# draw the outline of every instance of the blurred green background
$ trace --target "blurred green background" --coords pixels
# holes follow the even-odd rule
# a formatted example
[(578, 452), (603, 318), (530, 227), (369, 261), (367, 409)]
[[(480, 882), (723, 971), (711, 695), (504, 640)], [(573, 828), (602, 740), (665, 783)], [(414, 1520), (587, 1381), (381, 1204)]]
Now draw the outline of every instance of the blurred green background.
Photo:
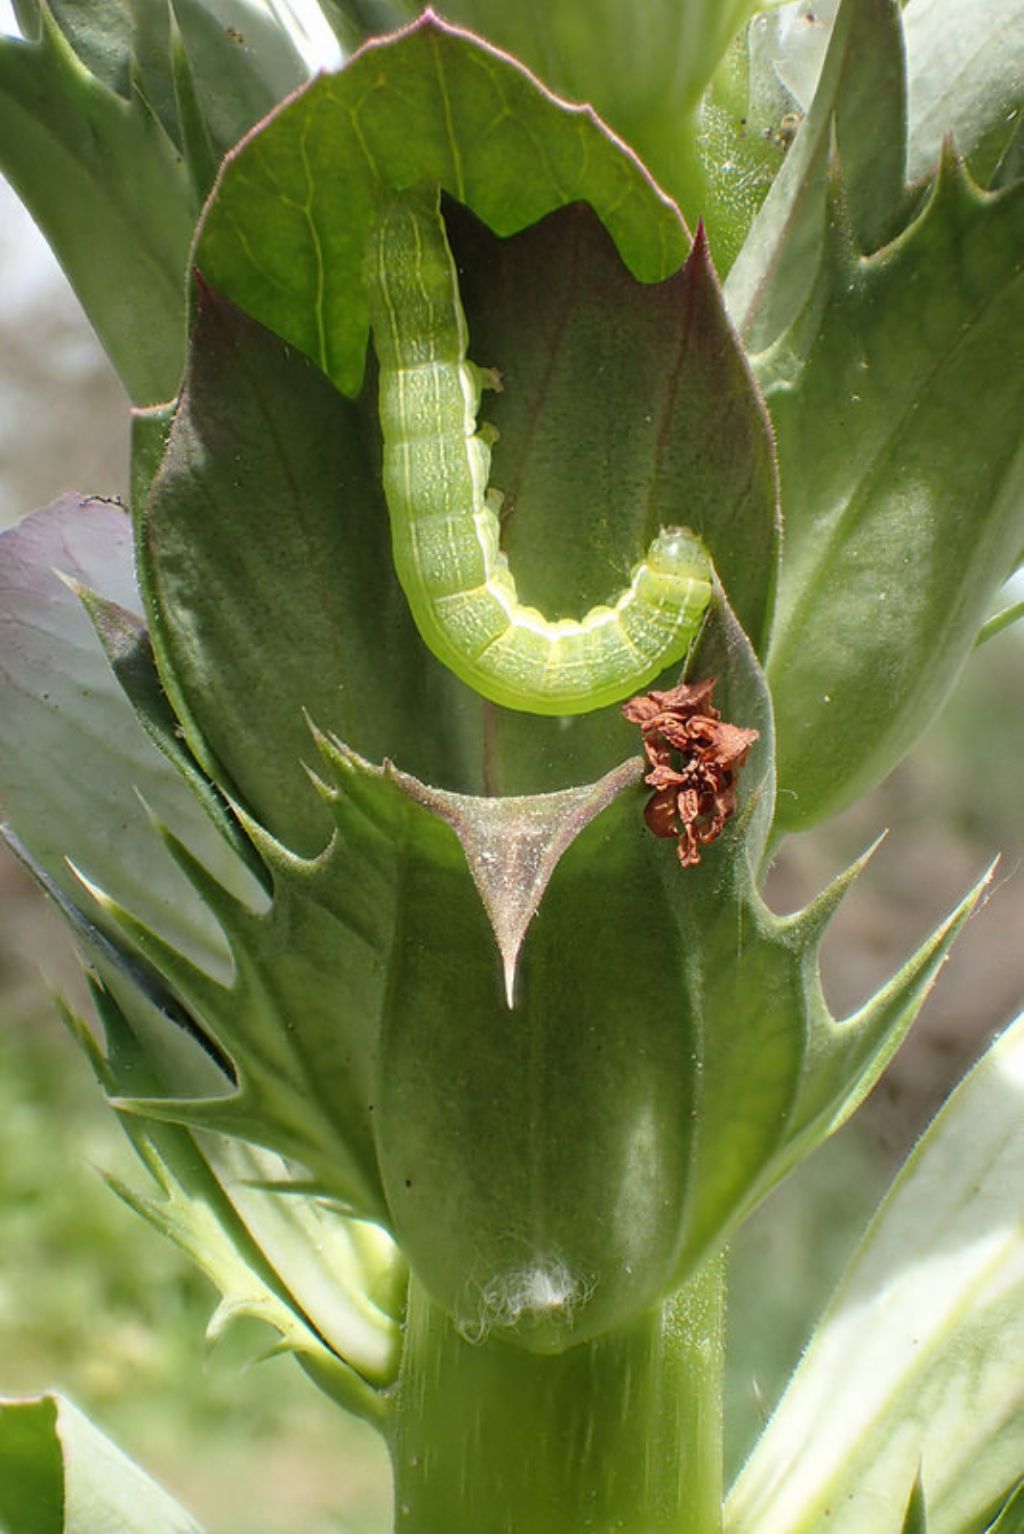
[[(143, 1178), (81, 1059), (55, 1017), (46, 985), (81, 999), (80, 983), (62, 926), (9, 859), (0, 862), (0, 1394), (62, 1389), (218, 1534), (382, 1534), (388, 1523), (387, 1461), (377, 1437), (327, 1404), (287, 1358), (258, 1362), (269, 1336), (242, 1327), (209, 1352), (203, 1341), (214, 1293), (181, 1256), (108, 1193), (95, 1168)], [(855, 1005), (945, 913), (996, 852), (1004, 856), (991, 897), (965, 930), (910, 1040), (857, 1120), (775, 1194), (735, 1240), (732, 1257), (729, 1398), (729, 1466), (734, 1469), (783, 1384), (811, 1324), (892, 1171), (938, 1104), (992, 1035), (1020, 1007), (1024, 885), (1019, 868), (1024, 841), (1024, 637), (1011, 630), (974, 655), (943, 717), (885, 786), (827, 828), (787, 842), (769, 880), (769, 900), (780, 911), (800, 905), (887, 826), (893, 830), (835, 920), (824, 958), (829, 999), (840, 1015)], [(127, 420), (120, 391), (51, 259), (6, 188), (0, 188), (0, 524), (9, 523), (68, 488), (123, 494), (127, 468)]]

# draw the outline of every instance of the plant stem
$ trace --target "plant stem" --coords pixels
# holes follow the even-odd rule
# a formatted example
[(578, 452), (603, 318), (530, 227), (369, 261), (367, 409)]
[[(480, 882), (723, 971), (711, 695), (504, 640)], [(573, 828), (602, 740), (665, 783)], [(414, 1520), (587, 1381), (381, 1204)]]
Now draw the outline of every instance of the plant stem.
[(723, 1262), (716, 1256), (673, 1297), (624, 1325), (558, 1355), (537, 1355), (494, 1337), (479, 1343), (468, 1343), (413, 1278), (400, 1382), (390, 1438), (395, 1480), (395, 1534), (721, 1534)]

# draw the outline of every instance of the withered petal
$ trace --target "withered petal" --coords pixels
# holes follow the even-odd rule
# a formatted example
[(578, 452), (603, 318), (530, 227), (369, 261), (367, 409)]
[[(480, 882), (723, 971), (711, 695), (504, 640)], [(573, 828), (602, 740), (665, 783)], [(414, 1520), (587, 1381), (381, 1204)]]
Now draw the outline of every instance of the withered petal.
[(715, 754), (717, 761), (724, 766), (732, 768), (742, 766), (746, 759), (752, 746), (758, 738), (759, 732), (727, 723), (719, 723), (716, 729)]
[(655, 789), (662, 789), (679, 787), (686, 781), (682, 773), (667, 763), (658, 763), (645, 778), (645, 782)]
[(700, 863), (700, 849), (717, 838), (736, 809), (735, 776), (758, 737), (758, 731), (726, 723), (710, 704), (717, 679), (708, 678), (696, 683), (682, 683), (672, 689), (639, 695), (621, 706), (624, 717), (641, 726), (645, 756), (650, 769), (644, 779), (655, 791), (646, 804), (644, 814), (649, 829), (658, 837), (676, 837), (678, 858), (684, 868)]
[(644, 813), (646, 824), (655, 836), (666, 838), (678, 835), (678, 827), (675, 795), (671, 789), (663, 789), (652, 795), (645, 804)]

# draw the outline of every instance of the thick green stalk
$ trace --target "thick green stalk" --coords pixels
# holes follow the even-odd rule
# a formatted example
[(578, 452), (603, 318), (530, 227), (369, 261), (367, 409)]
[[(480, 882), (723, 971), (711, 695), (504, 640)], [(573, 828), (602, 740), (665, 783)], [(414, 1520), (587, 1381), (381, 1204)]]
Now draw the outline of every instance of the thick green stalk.
[(395, 1534), (721, 1534), (723, 1264), (715, 1257), (676, 1296), (620, 1327), (558, 1355), (536, 1355), (494, 1337), (468, 1342), (413, 1279), (391, 1447), (395, 1478)]

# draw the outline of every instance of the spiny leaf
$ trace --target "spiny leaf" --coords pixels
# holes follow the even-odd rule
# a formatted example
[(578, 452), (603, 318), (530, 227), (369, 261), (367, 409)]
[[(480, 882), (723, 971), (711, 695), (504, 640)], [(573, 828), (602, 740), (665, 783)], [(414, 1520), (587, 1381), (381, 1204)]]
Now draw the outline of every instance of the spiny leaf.
[[(382, 1208), (372, 1137), (377, 1091), (376, 1061), (381, 993), (387, 982), (387, 958), (394, 938), (394, 906), (403, 813), (399, 792), (368, 796), (363, 772), (336, 808), (341, 830), (316, 860), (295, 857), (252, 822), (248, 827), (274, 878), (274, 897), (268, 912), (257, 916), (226, 896), (177, 843), (172, 849), (225, 925), (236, 964), (236, 979), (229, 991), (215, 987), (182, 957), (149, 936), (148, 951), (173, 987), (238, 1063), (239, 1090), (231, 1095), (185, 1101), (149, 1099), (123, 1102), (130, 1111), (242, 1136), (304, 1163), (312, 1171), (319, 1192), (365, 1218), (379, 1218)], [(148, 939), (128, 912), (105, 905), (129, 936), (144, 944)]]
[(873, 252), (896, 233), (904, 210), (905, 92), (901, 25), (897, 0), (842, 0), (812, 104), (725, 283), (725, 298), (734, 323), (750, 349), (763, 350), (792, 320), (814, 279), (822, 247), (830, 159), (835, 147), (847, 187), (851, 223), (859, 250)]
[(945, 698), (1024, 539), (1024, 271), (1024, 184), (994, 195), (980, 192), (948, 154), (926, 207), (900, 238), (875, 257), (863, 260), (851, 249), (841, 205), (835, 200), (826, 259), (801, 317), (757, 365), (773, 413), (786, 501), (786, 549), (768, 663), (779, 727), (780, 825), (802, 827), (842, 807), (891, 769)]
[[(95, 918), (70, 899), (27, 852), (9, 827), (1, 827), (2, 840), (55, 905), (68, 924), (81, 956), (108, 980), (115, 995), (124, 989), (159, 1020), (154, 1037), (149, 1041), (157, 1064), (169, 1066), (169, 1077), (178, 1084), (178, 1090), (197, 1091), (222, 1088), (236, 1079), (230, 1062), (214, 1041), (178, 1002), (156, 970), (139, 952), (130, 950), (118, 936), (103, 928)], [(92, 1039), (58, 1001), (67, 1026), (95, 1066), (97, 1057)]]
[(638, 757), (612, 770), (598, 783), (546, 795), (492, 798), (453, 794), (428, 787), (393, 768), (394, 778), (409, 796), (451, 826), (460, 840), (470, 872), (488, 916), (501, 954), (508, 1007), (513, 1008), (517, 960), (527, 927), (538, 910), (550, 877), (569, 844), (621, 791), (639, 781), (643, 764)]
[(938, 161), (945, 136), (952, 134), (957, 152), (966, 159), (978, 184), (989, 186), (993, 169), (1019, 124), (1024, 103), (1024, 13), (1016, 0), (987, 0), (980, 5), (971, 0), (907, 0), (903, 14), (909, 74), (908, 176), (915, 180), (931, 173)]
[[(239, 1088), (205, 1096), (131, 1094), (117, 1104), (139, 1117), (247, 1138), (305, 1164), (319, 1192), (358, 1214), (387, 1221), (422, 1280), (460, 1323), (480, 1324), (480, 1294), (496, 1294), (532, 1254), (554, 1251), (571, 1279), (571, 1306), (513, 1318), (526, 1345), (558, 1349), (595, 1333), (675, 1287), (792, 1164), (850, 1112), (901, 1038), (971, 902), (971, 898), (872, 1003), (842, 1026), (828, 1017), (817, 981), (816, 948), (829, 899), (804, 918), (776, 918), (761, 904), (755, 885), (771, 818), (771, 718), (763, 679), (736, 623), (724, 609), (710, 626), (706, 649), (730, 716), (762, 732), (742, 781), (741, 810), (697, 868), (681, 871), (671, 849), (646, 835), (632, 789), (624, 788), (575, 837), (547, 816), (553, 872), (522, 947), (519, 1005), (508, 1013), (497, 944), (462, 847), (446, 818), (453, 801), (321, 740), (323, 789), (336, 833), (318, 857), (302, 859), (236, 809), (273, 882), (270, 908), (259, 912), (227, 893), (172, 836), (167, 843), (231, 943), (235, 979), (217, 984), (98, 889), (93, 898), (161, 975), (171, 997), (233, 1058)], [(94, 950), (112, 991), (135, 982), (110, 943)], [(642, 1159), (632, 1149), (641, 1111), (651, 1146)], [(655, 1187), (646, 1170), (652, 1156), (660, 1168)]]
[[(378, 1151), (394, 1229), (422, 1281), (460, 1323), (480, 1324), (480, 1298), (536, 1252), (553, 1251), (588, 1296), (571, 1314), (523, 1319), (522, 1336), (529, 1346), (557, 1347), (580, 1338), (675, 1282), (805, 1152), (850, 1112), (902, 1037), (977, 893), (973, 893), (875, 1001), (843, 1025), (829, 1019), (818, 989), (815, 958), (823, 911), (806, 920), (774, 918), (753, 889), (770, 811), (770, 775), (762, 753), (744, 776), (745, 809), (699, 868), (682, 873), (668, 849), (642, 834), (630, 791), (621, 792), (563, 851), (522, 947), (515, 1012), (506, 1012), (495, 943), (442, 800), (431, 812), (432, 791), (415, 789), (403, 822), (396, 922), (403, 941), (391, 949), (379, 1045)], [(722, 626), (711, 644), (730, 716), (758, 726), (770, 753), (771, 720), (739, 634)], [(365, 768), (347, 753), (334, 758), (383, 816), (391, 794), (409, 782)], [(642, 1102), (659, 1168), (656, 1210), (628, 1149)], [(575, 1090), (548, 1102), (544, 1083), (569, 1081)], [(352, 795), (344, 788), (335, 809), (343, 825)]]
[[(277, 1158), (233, 1140), (198, 1136), (175, 1124), (126, 1113), (122, 1125), (159, 1192), (157, 1197), (137, 1192), (122, 1181), (108, 1178), (115, 1191), (153, 1226), (178, 1244), (208, 1275), (224, 1296), (219, 1319), (247, 1313), (275, 1327), (288, 1349), (334, 1378), (334, 1394), (360, 1414), (378, 1421), (383, 1408), (377, 1390), (393, 1383), (396, 1359), (396, 1330), (367, 1292), (394, 1264), (393, 1252), (369, 1252), (347, 1220), (300, 1196), (285, 1197), (255, 1185), (260, 1179), (284, 1181), (287, 1168)], [(145, 999), (140, 992), (117, 986), (127, 1012), (104, 984), (91, 987), (105, 1033), (106, 1055), (101, 1054), (84, 1023), (69, 1014), (67, 1021), (86, 1048), (102, 1086), (113, 1100), (126, 1087), (153, 1091), (165, 1085), (153, 1069)]]

